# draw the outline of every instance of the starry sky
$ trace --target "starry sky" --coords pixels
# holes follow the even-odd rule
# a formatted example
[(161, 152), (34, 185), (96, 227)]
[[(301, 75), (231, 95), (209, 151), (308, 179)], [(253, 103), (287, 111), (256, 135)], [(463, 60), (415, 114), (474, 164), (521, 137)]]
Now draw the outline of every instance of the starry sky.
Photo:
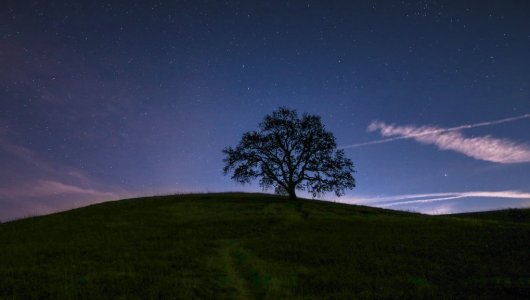
[(254, 130), (264, 115), (281, 106), (321, 116), (324, 124), (336, 136), (338, 144), (355, 163), (357, 187), (339, 199), (327, 194), (328, 200), (436, 214), (530, 206), (530, 1), (121, 1), (6, 1), (0, 3), (0, 221), (68, 209), (101, 201), (146, 195), (195, 192), (260, 191), (258, 184), (238, 185), (222, 174), (222, 148), (236, 145), (244, 131)]

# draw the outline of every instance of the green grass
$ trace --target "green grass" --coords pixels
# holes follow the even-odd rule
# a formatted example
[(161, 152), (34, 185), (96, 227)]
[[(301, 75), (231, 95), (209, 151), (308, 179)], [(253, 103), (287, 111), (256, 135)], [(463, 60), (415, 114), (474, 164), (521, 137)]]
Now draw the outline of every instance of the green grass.
[[(453, 216), (430, 216), (372, 208), (306, 200), (294, 202), (278, 197), (259, 194), (227, 193), (153, 197), (110, 202), (61, 213), (0, 224), (0, 299), (165, 299), (188, 298), (243, 299), (367, 299), (402, 298), (529, 299), (530, 293), (530, 220), (521, 216), (515, 221), (501, 213), (468, 214)], [(528, 216), (528, 210), (520, 210), (521, 215)]]

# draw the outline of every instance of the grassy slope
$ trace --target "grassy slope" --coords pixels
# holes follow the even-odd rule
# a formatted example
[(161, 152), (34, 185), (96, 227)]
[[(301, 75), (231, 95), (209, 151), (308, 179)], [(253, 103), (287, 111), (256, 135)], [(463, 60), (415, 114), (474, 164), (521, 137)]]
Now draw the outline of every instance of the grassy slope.
[(485, 220), (491, 220), (511, 222), (525, 223), (530, 224), (530, 209), (503, 209), (505, 210), (489, 211), (469, 213), (454, 214), (450, 216), (470, 218)]
[(514, 222), (468, 215), (435, 217), (314, 201), (291, 202), (272, 196), (256, 194), (206, 194), (145, 198), (105, 203), (63, 213), (0, 224), (0, 298), (35, 299), (87, 298), (94, 299), (203, 298), (251, 299), (372, 298), (525, 298), (530, 296), (530, 221)]

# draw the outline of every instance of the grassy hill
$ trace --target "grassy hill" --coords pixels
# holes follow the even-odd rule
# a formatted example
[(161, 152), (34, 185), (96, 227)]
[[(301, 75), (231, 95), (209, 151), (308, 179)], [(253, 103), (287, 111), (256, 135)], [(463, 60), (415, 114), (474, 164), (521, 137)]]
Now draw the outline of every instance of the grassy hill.
[[(446, 216), (429, 216), (372, 208), (306, 200), (295, 202), (271, 195), (226, 193), (143, 198), (104, 203), (61, 213), (0, 224), (0, 299), (153, 299), (196, 298), (235, 299), (346, 299), (417, 298), (528, 299), (530, 294), (530, 222), (528, 218), (515, 222), (499, 213)], [(519, 214), (528, 216), (528, 209)]]
[(470, 213), (453, 214), (452, 216), (470, 218), (474, 218), (484, 220), (491, 220), (512, 222), (525, 223), (530, 224), (530, 209), (504, 209), (506, 210), (489, 211)]

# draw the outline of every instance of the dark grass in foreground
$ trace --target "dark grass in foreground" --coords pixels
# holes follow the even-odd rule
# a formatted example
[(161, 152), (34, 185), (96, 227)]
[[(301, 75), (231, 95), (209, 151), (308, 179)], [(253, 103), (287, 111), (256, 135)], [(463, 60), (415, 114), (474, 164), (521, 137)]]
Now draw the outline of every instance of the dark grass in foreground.
[(294, 202), (268, 195), (234, 193), (153, 197), (105, 203), (62, 213), (0, 224), (0, 299), (141, 299), (164, 298), (286, 299), (339, 298), (345, 299), (396, 298), (429, 298), (522, 299), (530, 297), (530, 221), (514, 222), (500, 218), (473, 217), (477, 214), (436, 217), (315, 201)]

